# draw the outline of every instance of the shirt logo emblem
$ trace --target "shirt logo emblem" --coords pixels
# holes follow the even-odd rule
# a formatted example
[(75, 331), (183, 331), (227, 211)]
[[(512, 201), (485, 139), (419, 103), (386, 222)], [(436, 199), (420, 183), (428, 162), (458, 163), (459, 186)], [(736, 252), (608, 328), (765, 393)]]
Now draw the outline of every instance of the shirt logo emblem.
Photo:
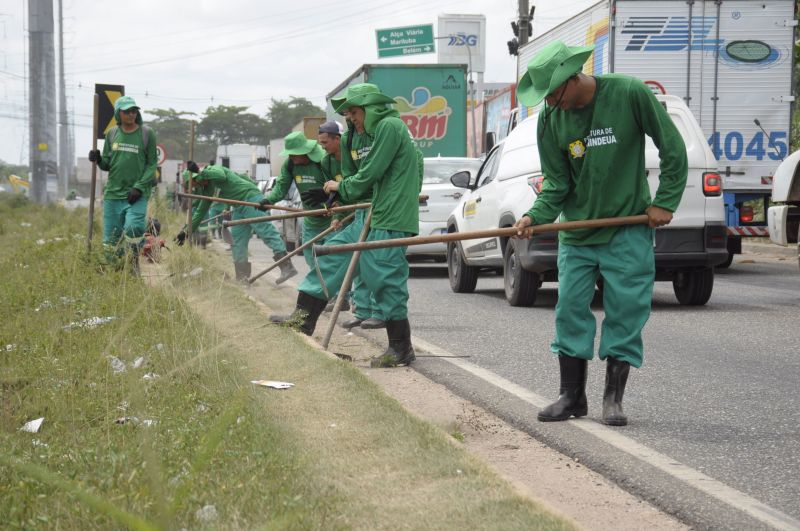
[(351, 150), (351, 157), (353, 160), (357, 160), (359, 158), (358, 156), (358, 152), (355, 150)]
[(586, 149), (584, 143), (579, 139), (569, 144), (569, 152), (573, 158), (580, 158), (585, 155)]
[(300, 175), (296, 175), (294, 179), (295, 179), (296, 183), (301, 183), (302, 181), (302, 176)]

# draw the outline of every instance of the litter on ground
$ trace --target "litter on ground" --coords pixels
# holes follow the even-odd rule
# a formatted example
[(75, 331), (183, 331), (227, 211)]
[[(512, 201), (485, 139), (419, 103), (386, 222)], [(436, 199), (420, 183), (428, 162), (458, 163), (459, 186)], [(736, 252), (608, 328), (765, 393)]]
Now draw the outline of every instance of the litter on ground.
[(250, 382), (255, 385), (277, 389), (288, 389), (294, 386), (293, 383), (277, 381), (269, 380), (254, 380)]
[(71, 330), (75, 328), (79, 328), (92, 329), (103, 324), (105, 324), (116, 319), (116, 317), (112, 316), (106, 317), (94, 317), (88, 318), (78, 322), (73, 322), (69, 324), (62, 327), (63, 330)]
[(43, 417), (37, 419), (29, 421), (22, 426), (19, 430), (33, 433), (37, 433), (39, 430), (45, 418)]

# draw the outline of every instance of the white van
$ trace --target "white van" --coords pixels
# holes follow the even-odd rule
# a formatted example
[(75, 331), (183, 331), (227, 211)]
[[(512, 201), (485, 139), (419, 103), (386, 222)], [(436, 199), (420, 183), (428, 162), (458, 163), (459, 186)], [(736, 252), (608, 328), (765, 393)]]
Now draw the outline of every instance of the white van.
[[(665, 107), (682, 135), (687, 149), (689, 172), (685, 193), (670, 225), (657, 229), (655, 245), (656, 280), (671, 280), (678, 302), (687, 305), (704, 305), (709, 299), (713, 290), (714, 266), (727, 260), (726, 231), (721, 184), (716, 161), (695, 118), (680, 98), (668, 95), (656, 97)], [(497, 146), (490, 152), (476, 176), (463, 171), (452, 176), (451, 183), (467, 190), (448, 219), (448, 233), (510, 227), (532, 206), (543, 179), (537, 146), (537, 115), (524, 120)], [(495, 237), (449, 243), (447, 259), (451, 288), (456, 292), (466, 293), (474, 291), (481, 269), (503, 269), (506, 298), (512, 306), (532, 306), (543, 281), (557, 281), (558, 233), (541, 233), (528, 240)], [(658, 151), (648, 137), (646, 148), (646, 169), (652, 195), (657, 191), (659, 171)]]

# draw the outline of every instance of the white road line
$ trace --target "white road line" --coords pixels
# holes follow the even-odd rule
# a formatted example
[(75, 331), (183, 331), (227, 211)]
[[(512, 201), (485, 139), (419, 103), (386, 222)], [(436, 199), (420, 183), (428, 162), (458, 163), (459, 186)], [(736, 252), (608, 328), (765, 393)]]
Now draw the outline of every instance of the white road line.
[[(780, 530), (800, 530), (800, 521), (712, 478), (607, 427), (589, 419), (571, 419), (570, 423), (605, 442), (699, 490), (738, 510), (742, 511), (761, 522)], [(412, 344), (466, 371), (540, 409), (548, 405), (551, 401), (488, 370), (457, 357), (447, 351), (414, 336)]]

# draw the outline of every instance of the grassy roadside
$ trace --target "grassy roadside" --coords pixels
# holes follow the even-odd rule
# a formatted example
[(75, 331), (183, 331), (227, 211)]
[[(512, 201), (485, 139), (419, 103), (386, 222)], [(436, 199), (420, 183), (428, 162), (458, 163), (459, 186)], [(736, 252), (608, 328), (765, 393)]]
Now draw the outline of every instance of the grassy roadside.
[[(216, 270), (215, 261), (198, 250), (182, 249), (167, 255), (174, 277), (152, 277), (160, 287), (145, 287), (142, 281), (115, 272), (97, 273), (94, 260), (84, 258), (85, 213), (13, 204), (0, 197), (0, 298), (4, 317), (0, 325), (0, 521), (12, 528), (74, 529), (147, 528), (279, 529), (570, 528), (569, 524), (526, 499), (468, 455), (443, 432), (411, 416), (351, 365), (325, 357), (289, 330), (265, 325), (264, 315)], [(248, 383), (258, 377), (294, 382), (297, 386), (285, 391), (257, 388)], [(95, 328), (66, 326), (94, 317), (116, 318)], [(25, 421), (45, 417), (39, 434), (18, 431)], [(115, 373), (112, 363), (114, 356), (127, 365), (123, 372)], [(205, 267), (202, 274), (183, 276), (198, 265)], [(132, 361), (144, 356), (144, 366), (132, 368)], [(161, 271), (146, 267), (144, 275), (159, 275)], [(154, 380), (142, 379), (148, 372), (160, 375)]]

